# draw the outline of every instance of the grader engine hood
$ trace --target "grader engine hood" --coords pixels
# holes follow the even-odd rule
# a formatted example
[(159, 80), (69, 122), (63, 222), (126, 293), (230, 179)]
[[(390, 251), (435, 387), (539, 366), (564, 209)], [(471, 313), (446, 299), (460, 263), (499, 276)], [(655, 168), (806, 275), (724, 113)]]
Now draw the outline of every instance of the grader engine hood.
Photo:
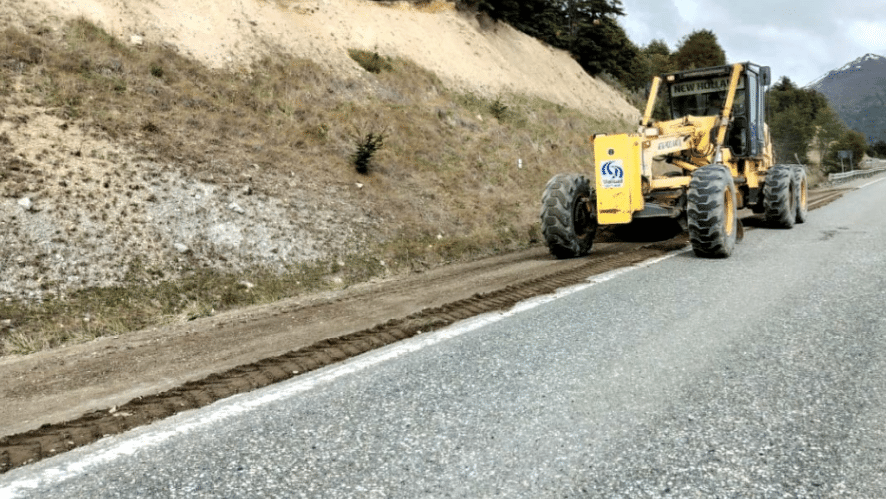
[(643, 201), (641, 175), (642, 160), (641, 155), (642, 137), (633, 135), (599, 136), (594, 139), (595, 178), (598, 224), (622, 224), (631, 222), (633, 212), (643, 208)]
[(692, 143), (692, 135), (647, 136), (640, 134), (605, 136), (595, 137), (594, 142), (597, 215), (599, 224), (622, 224), (631, 222), (634, 213), (644, 208), (643, 178), (647, 183), (653, 178), (652, 163), (655, 157), (669, 155), (688, 149)]

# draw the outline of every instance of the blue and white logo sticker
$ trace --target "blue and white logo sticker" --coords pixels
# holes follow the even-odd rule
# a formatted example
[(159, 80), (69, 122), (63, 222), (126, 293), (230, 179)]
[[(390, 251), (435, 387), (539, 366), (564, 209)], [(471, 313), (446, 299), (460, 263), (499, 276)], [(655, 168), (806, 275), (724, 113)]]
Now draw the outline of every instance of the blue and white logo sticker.
[(600, 174), (601, 184), (603, 188), (621, 188), (624, 183), (624, 175), (623, 160), (611, 160), (609, 161), (603, 161), (601, 164), (599, 174)]

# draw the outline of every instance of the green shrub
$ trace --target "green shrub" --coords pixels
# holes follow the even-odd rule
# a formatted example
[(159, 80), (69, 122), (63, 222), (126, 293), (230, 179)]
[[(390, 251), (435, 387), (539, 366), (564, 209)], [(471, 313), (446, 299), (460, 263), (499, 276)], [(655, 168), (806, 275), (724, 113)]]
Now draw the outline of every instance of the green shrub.
[(502, 102), (500, 98), (497, 98), (490, 104), (489, 109), (490, 113), (500, 122), (506, 118), (509, 109), (507, 105)]
[(354, 49), (349, 49), (348, 52), (351, 58), (367, 71), (377, 74), (381, 73), (383, 71), (392, 71), (393, 67), (390, 63), (388, 59), (381, 56), (376, 51), (369, 51)]
[(357, 172), (361, 174), (369, 174), (370, 162), (375, 152), (383, 146), (385, 136), (383, 132), (380, 133), (370, 132), (358, 140), (357, 146), (357, 150), (352, 156), (352, 160)]

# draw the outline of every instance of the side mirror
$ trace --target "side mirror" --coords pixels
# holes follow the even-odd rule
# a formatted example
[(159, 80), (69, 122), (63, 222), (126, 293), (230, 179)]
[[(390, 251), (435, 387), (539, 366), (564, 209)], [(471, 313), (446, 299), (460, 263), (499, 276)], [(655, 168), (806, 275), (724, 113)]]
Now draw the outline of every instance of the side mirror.
[(761, 83), (762, 86), (767, 87), (771, 85), (771, 68), (768, 66), (763, 66), (760, 73)]

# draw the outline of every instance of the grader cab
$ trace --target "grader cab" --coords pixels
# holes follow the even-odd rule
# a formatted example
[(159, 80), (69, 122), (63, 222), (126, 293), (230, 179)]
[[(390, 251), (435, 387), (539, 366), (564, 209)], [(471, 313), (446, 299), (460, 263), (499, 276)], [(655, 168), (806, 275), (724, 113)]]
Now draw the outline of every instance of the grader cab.
[[(765, 91), (771, 80), (770, 68), (748, 63), (681, 71), (654, 78), (646, 108), (637, 133), (616, 135), (596, 135), (592, 138), (594, 157), (593, 181), (581, 173), (555, 175), (546, 185), (542, 200), (541, 223), (543, 236), (552, 254), (560, 259), (581, 256), (590, 252), (598, 225), (626, 224), (642, 218), (674, 218), (688, 229), (690, 240), (696, 255), (706, 257), (729, 257), (743, 231), (736, 211), (746, 207), (763, 214), (769, 225), (788, 228), (807, 219), (806, 174), (803, 165), (773, 164), (773, 152), (765, 118)], [(652, 116), (664, 108), (667, 116), (656, 121)]]

